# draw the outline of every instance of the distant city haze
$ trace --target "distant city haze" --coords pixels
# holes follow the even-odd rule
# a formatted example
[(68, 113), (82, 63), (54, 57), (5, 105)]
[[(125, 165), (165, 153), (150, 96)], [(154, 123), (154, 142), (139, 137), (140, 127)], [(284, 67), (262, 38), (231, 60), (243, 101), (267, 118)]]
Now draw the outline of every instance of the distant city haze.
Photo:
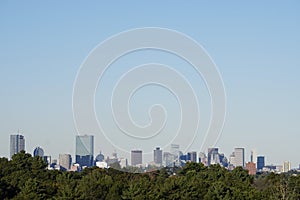
[[(75, 161), (76, 145), (76, 135), (94, 135), (93, 153), (95, 157), (101, 152), (106, 156), (111, 156), (115, 152), (119, 154), (119, 150), (108, 142), (102, 135), (91, 132), (77, 133), (73, 119), (72, 106), (73, 85), (80, 66), (91, 50), (104, 40), (120, 32), (134, 28), (147, 27), (162, 27), (176, 30), (188, 35), (203, 46), (217, 66), (223, 79), (227, 97), (227, 115), (223, 132), (216, 146), (228, 159), (234, 151), (239, 157), (243, 150), (237, 148), (244, 148), (245, 154), (243, 164), (251, 160), (251, 151), (255, 151), (255, 157), (260, 156), (260, 163), (280, 165), (288, 169), (290, 162), (292, 168), (299, 167), (300, 159), (298, 151), (300, 136), (300, 56), (300, 12), (300, 1), (282, 2), (265, 1), (239, 2), (221, 2), (215, 3), (194, 1), (177, 4), (169, 2), (127, 2), (112, 3), (92, 2), (88, 4), (77, 2), (20, 2), (0, 1), (0, 8), (0, 122), (0, 156), (9, 158), (11, 153), (10, 144), (11, 135), (19, 134), (25, 137), (25, 150), (32, 154), (37, 147), (41, 147), (44, 154), (54, 159), (69, 160), (70, 154)], [(194, 150), (198, 155), (211, 116), (210, 97), (203, 79), (195, 74), (191, 66), (180, 58), (166, 53), (148, 50), (127, 55), (114, 62), (95, 92), (95, 110), (99, 120), (109, 120), (110, 93), (119, 77), (133, 67), (145, 63), (163, 63), (173, 67), (186, 77), (196, 91), (200, 109), (200, 125), (198, 134), (189, 150), (192, 159)], [(149, 124), (148, 107), (158, 101), (165, 104), (168, 111), (168, 123), (174, 125), (167, 130), (169, 134), (173, 134), (178, 125), (178, 103), (172, 94), (159, 87), (152, 86), (145, 88), (135, 95), (129, 104), (132, 117), (140, 126)], [(161, 146), (162, 153), (173, 149), (164, 149), (161, 144), (154, 144), (151, 152), (141, 162), (153, 162), (153, 150)], [(132, 150), (143, 150), (141, 146), (133, 145)], [(131, 156), (129, 151), (127, 155), (117, 155), (120, 157)], [(64, 162), (64, 167), (69, 167), (69, 162)], [(138, 153), (136, 163), (141, 161)], [(207, 155), (209, 149), (203, 149)]]

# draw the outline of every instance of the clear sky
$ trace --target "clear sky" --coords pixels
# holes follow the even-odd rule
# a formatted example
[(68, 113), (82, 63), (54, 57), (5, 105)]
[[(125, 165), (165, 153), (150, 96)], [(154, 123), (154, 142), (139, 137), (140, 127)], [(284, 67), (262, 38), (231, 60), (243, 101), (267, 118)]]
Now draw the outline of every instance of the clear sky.
[[(61, 1), (42, 2), (38, 1), (0, 1), (0, 156), (9, 157), (9, 135), (20, 130), (26, 139), (26, 150), (32, 153), (35, 146), (42, 146), (47, 154), (57, 159), (59, 153), (67, 153), (74, 154), (76, 132), (72, 112), (72, 98), (73, 84), (80, 65), (92, 49), (98, 44), (110, 36), (129, 29), (145, 27), (161, 27), (177, 30), (190, 36), (203, 46), (217, 65), (224, 81), (227, 95), (227, 116), (224, 130), (217, 146), (228, 156), (232, 152), (234, 147), (246, 147), (246, 161), (252, 148), (260, 155), (265, 155), (267, 164), (281, 164), (286, 160), (291, 161), (294, 168), (300, 164), (299, 144), (300, 138), (300, 14), (300, 1), (257, 1), (245, 2), (235, 1), (217, 2), (191, 1), (177, 4), (172, 1), (159, 1), (143, 2), (139, 1), (102, 3), (94, 1), (85, 2)], [(95, 154), (101, 150), (105, 152), (103, 140), (96, 135)], [(96, 98), (100, 98), (103, 93), (99, 91)], [(101, 116), (101, 102), (98, 107)], [(133, 58), (146, 54), (136, 54)], [(122, 73), (116, 69), (113, 73)], [(158, 60), (154, 53), (149, 53)], [(195, 145), (193, 150), (197, 150), (197, 143)], [(168, 61), (172, 59), (166, 55)]]

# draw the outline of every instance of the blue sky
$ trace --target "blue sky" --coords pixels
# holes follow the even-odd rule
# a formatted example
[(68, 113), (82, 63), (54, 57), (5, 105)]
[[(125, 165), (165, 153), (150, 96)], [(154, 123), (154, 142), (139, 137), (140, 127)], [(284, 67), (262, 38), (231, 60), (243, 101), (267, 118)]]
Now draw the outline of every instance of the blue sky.
[[(300, 47), (300, 3), (296, 1), (255, 1), (244, 3), (238, 1), (216, 2), (192, 1), (181, 3), (155, 1), (144, 3), (139, 1), (102, 3), (90, 1), (89, 3), (68, 1), (61, 2), (19, 1), (0, 1), (0, 141), (0, 156), (9, 156), (9, 135), (20, 129), (26, 138), (26, 150), (32, 152), (35, 146), (42, 146), (47, 154), (57, 158), (59, 153), (74, 153), (76, 131), (74, 126), (72, 112), (72, 93), (74, 80), (81, 63), (95, 46), (110, 36), (129, 29), (143, 27), (164, 27), (182, 32), (193, 38), (204, 47), (217, 65), (223, 78), (227, 94), (227, 117), (223, 133), (218, 143), (220, 150), (229, 156), (234, 147), (246, 147), (248, 161), (250, 149), (255, 148), (260, 155), (265, 155), (267, 163), (280, 164), (286, 160), (290, 160), (295, 168), (300, 162), (300, 157), (298, 152), (300, 132), (299, 121), (300, 117)], [(95, 151), (103, 150), (100, 138), (96, 139)]]

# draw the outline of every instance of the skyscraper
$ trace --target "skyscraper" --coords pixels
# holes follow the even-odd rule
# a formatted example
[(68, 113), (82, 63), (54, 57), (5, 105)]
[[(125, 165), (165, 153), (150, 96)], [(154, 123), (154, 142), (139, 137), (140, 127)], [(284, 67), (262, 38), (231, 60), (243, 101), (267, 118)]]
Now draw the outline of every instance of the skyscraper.
[(71, 167), (72, 159), (70, 154), (59, 154), (59, 165), (61, 166), (62, 170), (69, 170)]
[(38, 156), (43, 157), (44, 155), (44, 151), (41, 147), (37, 147), (34, 149), (33, 156)]
[(142, 150), (132, 150), (131, 153), (131, 164), (132, 166), (141, 165), (142, 163)]
[(94, 136), (92, 135), (84, 135), (82, 136), (76, 136), (76, 163), (80, 164), (80, 166), (86, 166), (88, 167), (93, 166), (94, 152)]
[(263, 168), (265, 165), (265, 160), (264, 156), (258, 156), (257, 159), (257, 169), (258, 171), (263, 169)]
[(194, 152), (188, 152), (187, 155), (187, 161), (193, 162), (197, 162), (197, 152), (193, 151)]
[(154, 151), (154, 155), (153, 153), (154, 159), (154, 163), (161, 166), (162, 164), (162, 150), (158, 147), (157, 146), (155, 150)]
[(220, 162), (219, 154), (218, 149), (219, 148), (208, 148), (208, 157), (207, 155), (208, 159), (208, 166), (214, 164), (219, 164)]
[(235, 148), (234, 151), (234, 165), (235, 167), (242, 166), (240, 167), (245, 167), (245, 157), (244, 148)]
[(10, 157), (12, 158), (13, 155), (19, 153), (20, 151), (25, 150), (25, 139), (23, 135), (15, 134), (17, 135), (10, 135)]
[(283, 164), (283, 172), (287, 172), (291, 170), (291, 165), (289, 161), (285, 161)]

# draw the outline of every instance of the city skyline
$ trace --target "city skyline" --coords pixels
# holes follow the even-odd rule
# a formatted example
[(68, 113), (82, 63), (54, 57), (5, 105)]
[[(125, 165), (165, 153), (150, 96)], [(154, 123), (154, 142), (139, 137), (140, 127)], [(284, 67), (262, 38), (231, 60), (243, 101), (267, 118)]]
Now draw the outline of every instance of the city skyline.
[[(258, 156), (264, 155), (266, 163), (280, 164), (285, 160), (291, 161), (292, 168), (298, 167), (299, 155), (295, 149), (298, 145), (300, 129), (299, 125), (300, 111), (300, 78), (300, 48), (300, 29), (298, 25), (300, 20), (300, 5), (299, 1), (283, 2), (266, 1), (242, 2), (221, 2), (217, 4), (210, 2), (186, 2), (179, 4), (168, 2), (103, 3), (102, 2), (78, 3), (59, 2), (59, 6), (45, 2), (19, 2), (1, 1), (0, 6), (0, 94), (1, 125), (0, 130), (0, 157), (10, 157), (10, 135), (15, 134), (19, 128), (26, 141), (26, 150), (32, 153), (37, 146), (43, 147), (45, 155), (53, 155), (57, 160), (60, 153), (71, 154), (73, 158), (76, 147), (75, 136), (79, 134), (95, 134), (94, 154), (101, 152), (107, 156), (116, 150), (121, 156), (120, 150), (116, 146), (122, 146), (129, 153), (129, 145), (134, 149), (142, 149), (143, 145), (137, 142), (130, 145), (128, 141), (115, 141), (121, 131), (113, 125), (110, 97), (116, 82), (131, 69), (144, 63), (159, 63), (169, 65), (187, 79), (193, 87), (199, 100), (200, 120), (199, 130), (192, 141), (189, 136), (183, 135), (175, 142), (183, 149), (190, 141), (193, 142), (187, 152), (200, 150), (211, 115), (211, 99), (203, 78), (196, 76), (195, 70), (179, 57), (162, 52), (143, 51), (127, 55), (114, 62), (95, 91), (95, 115), (108, 126), (102, 129), (106, 136), (92, 130), (78, 132), (73, 118), (72, 97), (76, 76), (81, 65), (93, 49), (102, 42), (114, 35), (131, 29), (147, 27), (160, 27), (177, 31), (189, 36), (203, 47), (217, 66), (224, 83), (227, 99), (225, 127), (216, 145), (228, 158), (236, 146), (246, 148), (245, 159), (249, 160), (251, 150), (256, 150)], [(160, 135), (167, 135), (162, 142), (154, 141), (150, 148), (142, 151), (149, 154), (147, 160), (152, 159), (152, 151), (157, 145), (164, 149), (173, 138), (179, 125), (180, 116), (177, 108), (178, 102), (172, 93), (157, 85), (152, 87), (143, 87), (140, 92), (134, 93), (132, 101), (128, 103), (131, 113), (130, 117), (142, 128), (151, 122), (149, 110), (153, 104), (164, 104), (167, 112), (166, 130)], [(194, 134), (188, 130), (185, 134)], [(116, 143), (115, 147), (108, 139)]]
[[(233, 153), (226, 157), (226, 154), (219, 152), (219, 147), (208, 148), (207, 152), (196, 151), (188, 152), (182, 152), (179, 144), (171, 144), (169, 150), (164, 150), (159, 147), (153, 148), (153, 160), (144, 160), (143, 150), (139, 149), (135, 149), (131, 150), (130, 157), (118, 157), (116, 150), (109, 155), (103, 155), (101, 151), (96, 157), (93, 147), (94, 147), (94, 135), (76, 135), (76, 150), (73, 157), (70, 153), (60, 153), (58, 159), (52, 155), (44, 156), (44, 151), (42, 147), (38, 146), (34, 149), (33, 153), (27, 152), (34, 156), (38, 156), (43, 158), (47, 162), (49, 166), (53, 165), (55, 169), (66, 170), (72, 170), (79, 171), (78, 165), (82, 167), (84, 166), (88, 167), (97, 166), (101, 168), (106, 168), (116, 162), (125, 167), (132, 166), (139, 167), (148, 165), (154, 165), (158, 167), (178, 165), (178, 166), (182, 166), (182, 161), (187, 162), (203, 163), (206, 167), (214, 164), (218, 164), (231, 170), (235, 167), (243, 167), (244, 169), (248, 169), (250, 174), (253, 174), (254, 167), (257, 172), (264, 170), (274, 170), (278, 172), (287, 172), (292, 169), (300, 169), (300, 164), (293, 168), (290, 161), (285, 160), (280, 163), (265, 163), (265, 155), (256, 155), (252, 149), (249, 159), (245, 158), (245, 148), (241, 147), (233, 147)], [(10, 135), (11, 137), (10, 149), (16, 146), (14, 138), (18, 138), (25, 142), (25, 136), (17, 134), (19, 135)], [(25, 143), (20, 145), (25, 148)], [(21, 149), (17, 153), (25, 149)]]

